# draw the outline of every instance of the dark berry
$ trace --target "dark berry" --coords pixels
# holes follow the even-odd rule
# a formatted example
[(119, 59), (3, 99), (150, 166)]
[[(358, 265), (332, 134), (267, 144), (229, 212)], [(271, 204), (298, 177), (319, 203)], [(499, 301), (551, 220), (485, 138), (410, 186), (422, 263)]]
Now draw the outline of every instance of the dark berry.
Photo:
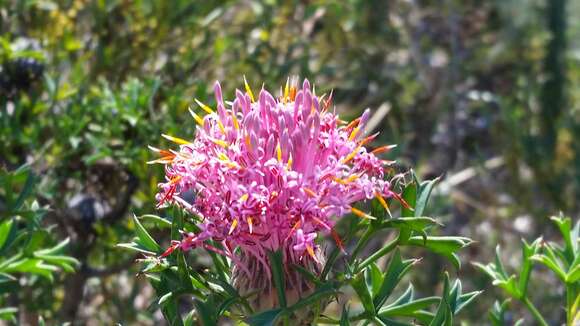
[(2, 67), (2, 71), (0, 74), (0, 87), (4, 92), (8, 94), (19, 91), (27, 91), (32, 85), (32, 84), (40, 79), (44, 70), (44, 64), (32, 58), (18, 58), (4, 63)]

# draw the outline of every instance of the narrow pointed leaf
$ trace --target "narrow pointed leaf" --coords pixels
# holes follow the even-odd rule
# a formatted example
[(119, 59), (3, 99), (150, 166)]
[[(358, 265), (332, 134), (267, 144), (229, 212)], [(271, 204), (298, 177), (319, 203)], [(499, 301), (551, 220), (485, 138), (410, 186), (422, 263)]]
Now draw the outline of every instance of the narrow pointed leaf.
[(427, 181), (421, 183), (419, 192), (417, 200), (415, 205), (414, 212), (414, 216), (418, 217), (422, 215), (427, 204), (434, 186), (439, 180), (439, 178), (435, 178), (435, 179)]
[(279, 250), (274, 252), (268, 252), (274, 283), (277, 291), (279, 302), (281, 307), (285, 308), (287, 304), (286, 301), (285, 290), (284, 269), (282, 261), (282, 252)]
[(133, 219), (135, 224), (137, 237), (138, 239), (137, 243), (141, 244), (145, 248), (150, 251), (157, 253), (161, 253), (161, 248), (157, 243), (151, 236), (139, 221), (135, 215)]
[(351, 285), (357, 294), (359, 299), (365, 310), (367, 312), (374, 314), (376, 308), (374, 307), (370, 289), (367, 285), (365, 277), (364, 272), (360, 272), (362, 273), (357, 274), (355, 278), (351, 281)]
[(380, 289), (374, 299), (374, 307), (381, 307), (385, 302), (390, 295), (401, 279), (407, 272), (416, 260), (407, 260), (403, 261), (401, 257), (400, 253), (397, 249), (393, 254), (387, 270), (384, 276), (384, 280), (382, 285)]
[(274, 326), (276, 321), (280, 316), (282, 312), (281, 308), (277, 309), (275, 309), (266, 311), (253, 316), (247, 319), (246, 322), (251, 326)]

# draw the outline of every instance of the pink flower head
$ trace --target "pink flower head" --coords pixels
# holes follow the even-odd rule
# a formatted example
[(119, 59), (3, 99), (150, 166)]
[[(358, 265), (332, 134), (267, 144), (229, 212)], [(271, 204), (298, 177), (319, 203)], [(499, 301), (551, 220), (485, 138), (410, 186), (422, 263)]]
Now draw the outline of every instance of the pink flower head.
[[(383, 180), (385, 162), (375, 156), (391, 147), (381, 147), (370, 153), (364, 146), (377, 135), (365, 137), (364, 128), (369, 116), (368, 110), (359, 118), (348, 124), (341, 121), (336, 113), (328, 110), (332, 98), (317, 97), (308, 81), (304, 80), (302, 88), (287, 85), (278, 99), (262, 88), (256, 99), (246, 83), (246, 92), (237, 90), (233, 102), (224, 102), (220, 85), (216, 82), (214, 89), (217, 106), (216, 111), (196, 100), (206, 114), (204, 118), (191, 111), (199, 126), (192, 142), (165, 135), (165, 137), (181, 145), (178, 151), (157, 150), (163, 157), (154, 161), (166, 164), (166, 182), (159, 185), (160, 189), (157, 199), (160, 206), (173, 203), (200, 217), (198, 234), (187, 234), (181, 242), (174, 244), (174, 248), (188, 249), (200, 246), (217, 251), (204, 242), (209, 239), (222, 243), (224, 249), (218, 252), (229, 256), (237, 264), (241, 264), (234, 253), (234, 248), (240, 248), (244, 255), (254, 256), (269, 271), (265, 252), (282, 249), (285, 261), (297, 263), (305, 261), (318, 262), (315, 254), (319, 249), (315, 241), (318, 234), (334, 232), (335, 220), (351, 212), (363, 218), (369, 216), (351, 206), (356, 202), (376, 197), (384, 204), (384, 198), (392, 195), (388, 181)], [(238, 266), (247, 271), (246, 266)]]

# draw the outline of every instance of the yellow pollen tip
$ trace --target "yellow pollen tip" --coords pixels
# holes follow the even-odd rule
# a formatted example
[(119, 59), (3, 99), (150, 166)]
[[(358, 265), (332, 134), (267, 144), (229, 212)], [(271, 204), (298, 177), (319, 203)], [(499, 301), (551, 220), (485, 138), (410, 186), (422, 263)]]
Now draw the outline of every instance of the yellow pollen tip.
[(358, 125), (360, 121), (360, 118), (356, 118), (356, 119), (350, 122), (346, 127), (348, 130), (348, 128), (352, 128)]
[(299, 227), (300, 227), (301, 223), (299, 219), (294, 225), (290, 231), (285, 241), (287, 241), (292, 235)]
[(250, 87), (247, 81), (245, 75), (244, 78), (244, 83), (245, 89), (249, 96), (250, 96), (251, 102), (255, 102), (255, 99)]
[(334, 177), (333, 180), (338, 183), (344, 185), (348, 184), (347, 183), (346, 181), (339, 178)]
[(351, 175), (346, 179), (342, 179), (334, 177), (333, 179), (334, 181), (343, 185), (345, 185), (354, 181), (358, 179), (359, 177), (359, 175)]
[(247, 135), (245, 137), (245, 142), (248, 148), (249, 149), (251, 150), (252, 149), (251, 140), (250, 142), (250, 137), (251, 136)]
[(226, 149), (229, 147), (229, 144), (225, 141), (219, 139), (211, 138), (210, 138), (212, 142), (219, 146), (220, 146)]
[(352, 213), (361, 218), (373, 220), (377, 219), (376, 218), (367, 214), (364, 212), (356, 208), (352, 207), (351, 210)]
[(150, 145), (148, 145), (149, 150), (156, 152), (161, 152), (162, 150), (158, 148), (154, 147)]
[(190, 113), (198, 125), (199, 125), (203, 127), (204, 126), (204, 122), (203, 118), (196, 114), (193, 110), (189, 109), (188, 109)]
[(359, 151), (361, 147), (361, 145), (358, 145), (350, 154), (343, 159), (342, 163), (345, 164), (347, 163), (355, 157)]
[(385, 209), (390, 216), (391, 214), (391, 213), (388, 205), (386, 201), (379, 192), (375, 191), (374, 194), (377, 199), (379, 202)]
[(211, 114), (215, 112), (208, 106), (197, 99), (194, 99), (194, 100), (203, 110), (209, 114)]
[(370, 142), (374, 140), (379, 133), (376, 133), (372, 135), (365, 138), (360, 141), (360, 145), (363, 146), (364, 146)]
[(228, 156), (224, 153), (219, 153), (218, 156), (219, 159), (223, 161), (229, 161), (229, 160)]
[(170, 136), (171, 135), (162, 134), (162, 137), (173, 142), (178, 144), (183, 145), (191, 144), (191, 142), (183, 139), (181, 138)]
[(218, 154), (218, 158), (228, 167), (233, 169), (236, 168), (240, 168), (240, 166), (235, 162), (231, 161), (227, 155), (224, 153), (222, 152)]
[(279, 162), (282, 162), (282, 153), (280, 143), (278, 143), (276, 148), (277, 158)]
[(229, 230), (228, 234), (231, 235), (237, 226), (238, 224), (238, 220), (234, 219)]
[(292, 156), (290, 153), (289, 158), (287, 164), (287, 168), (289, 171), (292, 167), (293, 159), (292, 160)]
[(294, 86), (293, 86), (290, 88), (290, 92), (289, 97), (291, 101), (294, 101), (296, 97), (297, 93), (297, 88)]
[(353, 141), (356, 137), (358, 133), (358, 132), (360, 129), (360, 127), (355, 127), (357, 128), (354, 128), (349, 137), (349, 141)]
[(385, 145), (387, 146), (382, 146), (377, 148), (370, 152), (373, 154), (377, 155), (383, 153), (389, 152), (389, 151), (397, 146), (398, 145)]
[(248, 216), (247, 221), (249, 228), (249, 233), (252, 234), (253, 232), (253, 221), (251, 217), (249, 217)]
[(306, 245), (306, 249), (309, 255), (316, 261), (317, 261), (317, 259), (314, 252), (313, 248), (310, 245)]
[(180, 181), (182, 177), (181, 176), (177, 176), (175, 177), (170, 180), (170, 184), (174, 184)]
[(249, 194), (244, 194), (240, 197), (240, 201), (242, 202), (244, 202), (249, 198)]
[(352, 182), (358, 179), (359, 177), (360, 176), (355, 174), (350, 176), (346, 179), (346, 182)]
[(226, 165), (230, 168), (232, 169), (236, 168), (240, 168), (240, 167), (237, 163), (229, 161), (225, 163), (227, 164)]
[(217, 120), (217, 124), (219, 128), (222, 133), (222, 134), (226, 135), (225, 127), (224, 126), (221, 121)]
[(234, 112), (231, 113), (231, 114), (233, 125), (236, 130), (239, 130), (239, 124), (236, 116)]
[(283, 98), (285, 102), (288, 98), (289, 94), (289, 77), (288, 77), (285, 85)]
[(163, 164), (167, 164), (172, 162), (173, 160), (173, 158), (169, 159), (161, 158), (162, 159), (158, 159), (146, 162), (146, 164), (150, 165), (153, 164), (158, 164), (156, 163)]
[(305, 193), (311, 197), (313, 197), (313, 198), (317, 196), (315, 192), (312, 190), (308, 188), (304, 187), (301, 189), (303, 189)]

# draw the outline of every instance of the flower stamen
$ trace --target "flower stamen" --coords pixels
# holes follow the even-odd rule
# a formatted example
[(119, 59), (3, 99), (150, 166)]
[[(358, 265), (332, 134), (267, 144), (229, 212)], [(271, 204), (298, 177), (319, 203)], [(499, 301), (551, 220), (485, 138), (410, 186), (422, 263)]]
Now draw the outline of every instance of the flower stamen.
[(345, 128), (345, 129), (349, 130), (347, 129), (353, 128), (358, 125), (360, 121), (360, 117), (358, 118), (357, 118), (348, 124)]
[(162, 134), (162, 137), (168, 140), (178, 144), (181, 145), (187, 145), (191, 144), (191, 142), (183, 139), (181, 138), (170, 136), (171, 135)]
[(306, 187), (301, 188), (303, 189), (306, 194), (313, 198), (317, 197), (316, 193), (312, 190)]
[(255, 99), (251, 89), (247, 81), (245, 75), (244, 78), (244, 83), (245, 89), (250, 98), (250, 99), (252, 103), (255, 102)]
[(209, 114), (213, 114), (214, 112), (210, 107), (200, 101), (196, 98), (194, 100), (205, 112)]
[(351, 210), (352, 213), (361, 218), (372, 220), (376, 220), (376, 218), (367, 214), (364, 212), (356, 208), (352, 207)]
[(253, 221), (251, 217), (248, 217), (247, 220), (248, 225), (249, 229), (249, 233), (252, 234), (253, 234)]
[(356, 126), (358, 127), (354, 128), (349, 137), (349, 141), (353, 141), (356, 137), (360, 128), (360, 126)]
[(289, 239), (293, 234), (300, 226), (301, 225), (301, 221), (299, 219), (294, 225), (290, 231), (288, 235), (285, 240), (286, 241), (290, 240)]
[(224, 126), (222, 122), (220, 120), (216, 120), (218, 126), (223, 135), (226, 135), (226, 131)]
[(288, 99), (289, 101), (289, 79), (290, 79), (288, 76), (284, 89), (283, 100), (285, 104)]
[(312, 258), (314, 261), (318, 263), (318, 259), (316, 257), (313, 249), (312, 246), (311, 246), (307, 244), (306, 247), (306, 249), (308, 253)]
[(238, 121), (236, 116), (234, 112), (231, 113), (231, 114), (233, 125), (235, 129), (235, 130), (239, 130), (240, 129)]
[(277, 158), (280, 163), (282, 163), (282, 153), (280, 144), (279, 141), (276, 148)]
[(228, 235), (231, 235), (237, 226), (238, 224), (238, 220), (236, 219), (235, 218), (232, 222), (231, 226), (229, 230)]
[(389, 207), (386, 201), (381, 194), (377, 191), (375, 191), (374, 194), (377, 199), (381, 205), (382, 205), (389, 215), (390, 216), (392, 217), (392, 215), (390, 211)]
[(347, 163), (355, 157), (358, 153), (362, 146), (359, 144), (350, 154), (343, 159), (342, 163), (345, 164)]
[(334, 228), (331, 229), (331, 234), (336, 244), (339, 248), (343, 254), (346, 254), (346, 250), (345, 249), (342, 241), (340, 237)]
[(324, 101), (324, 103), (323, 107), (322, 112), (325, 112), (328, 108), (332, 102), (333, 96), (333, 90), (331, 90), (331, 91), (328, 98)]
[(397, 146), (398, 145), (386, 145), (377, 148), (370, 152), (373, 154), (377, 155), (383, 153), (389, 152), (389, 151)]
[(252, 147), (249, 134), (246, 134), (245, 138), (245, 142), (248, 148), (248, 149), (252, 150)]
[(375, 139), (379, 134), (379, 132), (376, 133), (361, 140), (359, 144), (362, 146), (364, 146)]
[(225, 141), (219, 139), (211, 138), (210, 139), (211, 141), (217, 145), (223, 147), (225, 149), (229, 148), (229, 144)]
[(190, 108), (188, 108), (189, 111), (191, 115), (199, 126), (203, 127), (204, 126), (204, 122), (203, 118), (198, 115)]

